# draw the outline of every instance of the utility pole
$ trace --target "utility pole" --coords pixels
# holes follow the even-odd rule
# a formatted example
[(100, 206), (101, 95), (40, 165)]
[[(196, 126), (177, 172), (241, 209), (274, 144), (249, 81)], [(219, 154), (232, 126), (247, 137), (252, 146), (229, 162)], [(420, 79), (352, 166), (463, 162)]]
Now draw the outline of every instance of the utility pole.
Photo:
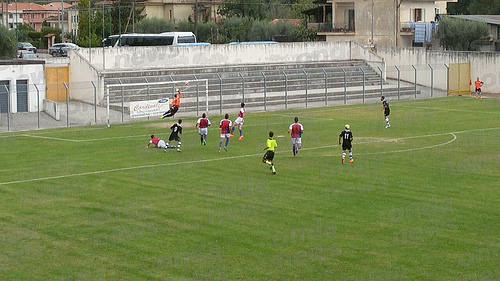
[(371, 42), (370, 42), (373, 47), (374, 44), (374, 0), (371, 0)]
[(61, 31), (61, 41), (63, 42), (65, 41), (64, 34), (64, 8), (63, 4), (64, 4), (63, 0), (61, 0), (61, 21), (62, 25), (60, 25)]
[(195, 0), (194, 11), (194, 34), (195, 34), (197, 38), (198, 36), (198, 0)]
[(132, 32), (135, 33), (135, 0), (133, 0), (132, 7)]

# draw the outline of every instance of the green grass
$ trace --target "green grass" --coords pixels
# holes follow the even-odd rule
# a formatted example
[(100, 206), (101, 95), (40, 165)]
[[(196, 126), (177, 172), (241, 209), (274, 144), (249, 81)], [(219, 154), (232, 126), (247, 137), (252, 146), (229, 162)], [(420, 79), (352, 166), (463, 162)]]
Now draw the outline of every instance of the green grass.
[[(0, 135), (0, 279), (5, 280), (500, 280), (500, 99), (475, 99), (454, 97), (429, 100), (391, 102), (391, 129), (385, 129), (381, 104), (371, 104), (246, 114), (243, 141), (232, 138), (227, 152), (217, 153), (220, 116), (210, 116), (212, 123), (207, 146), (200, 146), (196, 130), (189, 125), (184, 128), (182, 153), (144, 148), (151, 133), (168, 138), (168, 130), (151, 126), (170, 125), (173, 120), (117, 125), (108, 128), (95, 127), (46, 130)], [(338, 135), (347, 122), (354, 134), (354, 163), (341, 164)], [(278, 175), (271, 175), (269, 167), (261, 162), (262, 151), (269, 129), (276, 133), (279, 146), (275, 159)], [(292, 159), (291, 144), (286, 132), (295, 115), (304, 126), (303, 150)], [(186, 125), (196, 122), (193, 118), (184, 120)], [(75, 142), (60, 139), (80, 140)]]

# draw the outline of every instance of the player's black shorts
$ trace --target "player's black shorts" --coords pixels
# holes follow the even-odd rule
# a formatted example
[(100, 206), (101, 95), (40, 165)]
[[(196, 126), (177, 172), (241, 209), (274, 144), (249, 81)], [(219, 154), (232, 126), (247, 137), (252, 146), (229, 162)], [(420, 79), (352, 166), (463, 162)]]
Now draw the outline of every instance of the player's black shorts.
[(342, 145), (342, 149), (345, 150), (351, 150), (352, 148), (352, 146), (350, 142), (348, 143), (344, 142)]
[(389, 116), (390, 114), (390, 109), (389, 108), (385, 108), (384, 113), (385, 116)]
[(182, 140), (181, 139), (178, 135), (179, 134), (173, 133), (171, 133), (169, 137), (169, 141), (173, 141), (174, 140), (178, 142)]
[(481, 93), (481, 88), (475, 88), (475, 91), (479, 93)]
[(268, 150), (263, 157), (266, 160), (272, 161), (274, 157), (274, 153), (275, 155), (274, 151), (270, 151)]

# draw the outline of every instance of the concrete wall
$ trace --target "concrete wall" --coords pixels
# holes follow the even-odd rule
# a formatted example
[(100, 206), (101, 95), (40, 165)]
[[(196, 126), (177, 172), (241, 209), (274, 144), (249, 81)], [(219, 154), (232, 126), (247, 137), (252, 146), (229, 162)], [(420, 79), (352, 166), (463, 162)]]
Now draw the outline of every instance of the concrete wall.
[[(430, 86), (430, 71), (429, 64), (442, 72), (444, 64), (464, 62), (470, 62), (471, 69), (470, 78), (474, 81), (477, 76), (485, 83), (482, 88), (485, 93), (500, 93), (500, 53), (474, 52), (449, 52), (427, 51), (420, 48), (403, 48), (377, 47), (377, 54), (386, 60), (385, 61), (388, 69), (394, 66), (405, 66), (404, 69), (409, 69), (408, 75), (409, 81), (413, 81), (414, 78), (411, 73), (411, 65), (415, 65), (416, 68), (422, 70), (418, 83), (426, 86)], [(440, 79), (439, 81), (435, 80), (434, 86), (440, 89), (446, 90), (446, 79)], [(396, 72), (388, 72), (388, 78), (396, 78)], [(428, 72), (423, 72), (425, 70)]]
[[(151, 47), (132, 47), (110, 48), (104, 49), (105, 70), (134, 70), (158, 68), (213, 66), (247, 64), (288, 63), (339, 60), (351, 60), (350, 42), (314, 42), (312, 43), (288, 43), (244, 45), (219, 45), (183, 47), (173, 46)], [(89, 49), (80, 49), (81, 57), (71, 56), (70, 77), (82, 76), (81, 64), (89, 60)], [(93, 67), (102, 71), (103, 65), (103, 48), (91, 50), (91, 59)], [(89, 81), (90, 77), (86, 78), (78, 77), (77, 81)], [(71, 68), (77, 70), (72, 72)]]
[[(69, 88), (69, 98), (79, 100), (93, 104), (94, 102), (94, 90), (97, 97), (97, 102), (104, 100), (104, 85), (102, 77), (96, 67), (88, 60), (78, 52), (69, 52), (70, 63), (69, 66), (69, 75), (70, 79)], [(91, 49), (91, 55), (93, 56), (97, 49)], [(87, 48), (86, 52), (88, 56), (89, 51)], [(100, 65), (102, 68), (102, 63)]]
[[(0, 64), (0, 80), (6, 80), (10, 81), (10, 97), (9, 95), (10, 111), (13, 113), (17, 112), (17, 80), (28, 80), (28, 112), (37, 112), (39, 108), (43, 111), (43, 100), (46, 96), (45, 89), (46, 88), (45, 81), (44, 61), (2, 61)], [(37, 94), (38, 96), (38, 102), (37, 99)]]

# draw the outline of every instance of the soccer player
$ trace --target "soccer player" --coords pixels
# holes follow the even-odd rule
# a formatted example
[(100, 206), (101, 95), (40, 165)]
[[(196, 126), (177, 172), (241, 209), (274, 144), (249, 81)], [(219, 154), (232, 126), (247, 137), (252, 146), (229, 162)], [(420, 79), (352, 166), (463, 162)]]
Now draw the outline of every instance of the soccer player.
[(289, 127), (288, 131), (291, 135), (293, 156), (294, 158), (301, 148), (301, 136), (303, 132), (303, 125), (299, 123), (298, 122), (299, 118), (295, 116), (294, 120), (294, 124), (293, 122)]
[[(352, 143), (353, 137), (351, 130), (350, 132), (350, 127), (347, 123), (344, 130), (340, 133), (339, 138), (339, 145), (343, 144), (342, 145), (343, 152), (342, 155), (342, 164), (344, 164), (345, 160), (346, 152), (348, 149), (349, 153), (349, 158), (350, 158), (349, 162), (352, 163), (354, 162), (352, 154), (352, 146), (351, 141)], [(342, 139), (342, 144), (341, 142)]]
[(182, 95), (180, 90), (178, 89), (176, 89), (177, 94), (174, 94), (174, 98), (171, 102), (170, 107), (170, 109), (161, 116), (161, 119), (168, 117), (173, 117), (178, 110), (180, 106), (181, 95)]
[(222, 151), (221, 150), (222, 144), (225, 138), (224, 150), (227, 151), (227, 147), (229, 142), (231, 126), (232, 124), (231, 120), (229, 120), (229, 115), (226, 113), (224, 117), (225, 118), (220, 121), (221, 134), (220, 135), (219, 149), (218, 152)]
[(266, 151), (266, 152), (262, 159), (262, 162), (267, 164), (271, 166), (270, 167), (272, 174), (276, 174), (276, 171), (273, 162), (276, 147), (278, 146), (276, 140), (273, 138), (274, 134), (271, 130), (269, 133), (269, 137), (266, 141), (266, 147), (262, 150)]
[(476, 95), (479, 95), (476, 97), (480, 98), (482, 97), (481, 95), (482, 93), (481, 88), (484, 83), (479, 79), (479, 78), (478, 76), (475, 82), (474, 81), (475, 85), (475, 89)]
[(163, 148), (165, 153), (166, 151), (167, 145), (163, 139), (158, 139), (160, 138), (154, 135), (151, 135), (151, 139), (148, 143), (146, 147), (149, 148), (151, 144), (153, 144), (155, 148)]
[[(177, 123), (173, 124), (170, 128), (172, 131), (169, 137), (169, 139), (166, 145), (167, 145), (167, 148), (177, 148), (177, 152), (181, 152), (181, 139), (178, 134), (182, 134), (182, 119), (179, 119)], [(176, 141), (177, 142), (177, 146), (170, 145), (171, 140), (172, 141)]]
[(384, 115), (386, 124), (386, 127), (384, 128), (389, 128), (390, 126), (388, 115), (389, 117), (390, 113), (389, 103), (386, 101), (384, 96), (381, 96), (381, 100), (383, 107), (384, 111)]
[(234, 126), (232, 127), (230, 137), (234, 136), (235, 127), (237, 124), (239, 131), (239, 135), (240, 135), (238, 139), (240, 142), (243, 138), (242, 127), (244, 120), (245, 108), (244, 110), (245, 105), (246, 104), (242, 102), (241, 105), (240, 112), (239, 110), (238, 116), (234, 122)]
[(201, 145), (206, 145), (206, 141), (208, 130), (208, 126), (212, 125), (211, 124), (210, 120), (207, 118), (205, 113), (203, 113), (201, 117), (197, 120), (196, 127), (198, 130), (200, 137)]

